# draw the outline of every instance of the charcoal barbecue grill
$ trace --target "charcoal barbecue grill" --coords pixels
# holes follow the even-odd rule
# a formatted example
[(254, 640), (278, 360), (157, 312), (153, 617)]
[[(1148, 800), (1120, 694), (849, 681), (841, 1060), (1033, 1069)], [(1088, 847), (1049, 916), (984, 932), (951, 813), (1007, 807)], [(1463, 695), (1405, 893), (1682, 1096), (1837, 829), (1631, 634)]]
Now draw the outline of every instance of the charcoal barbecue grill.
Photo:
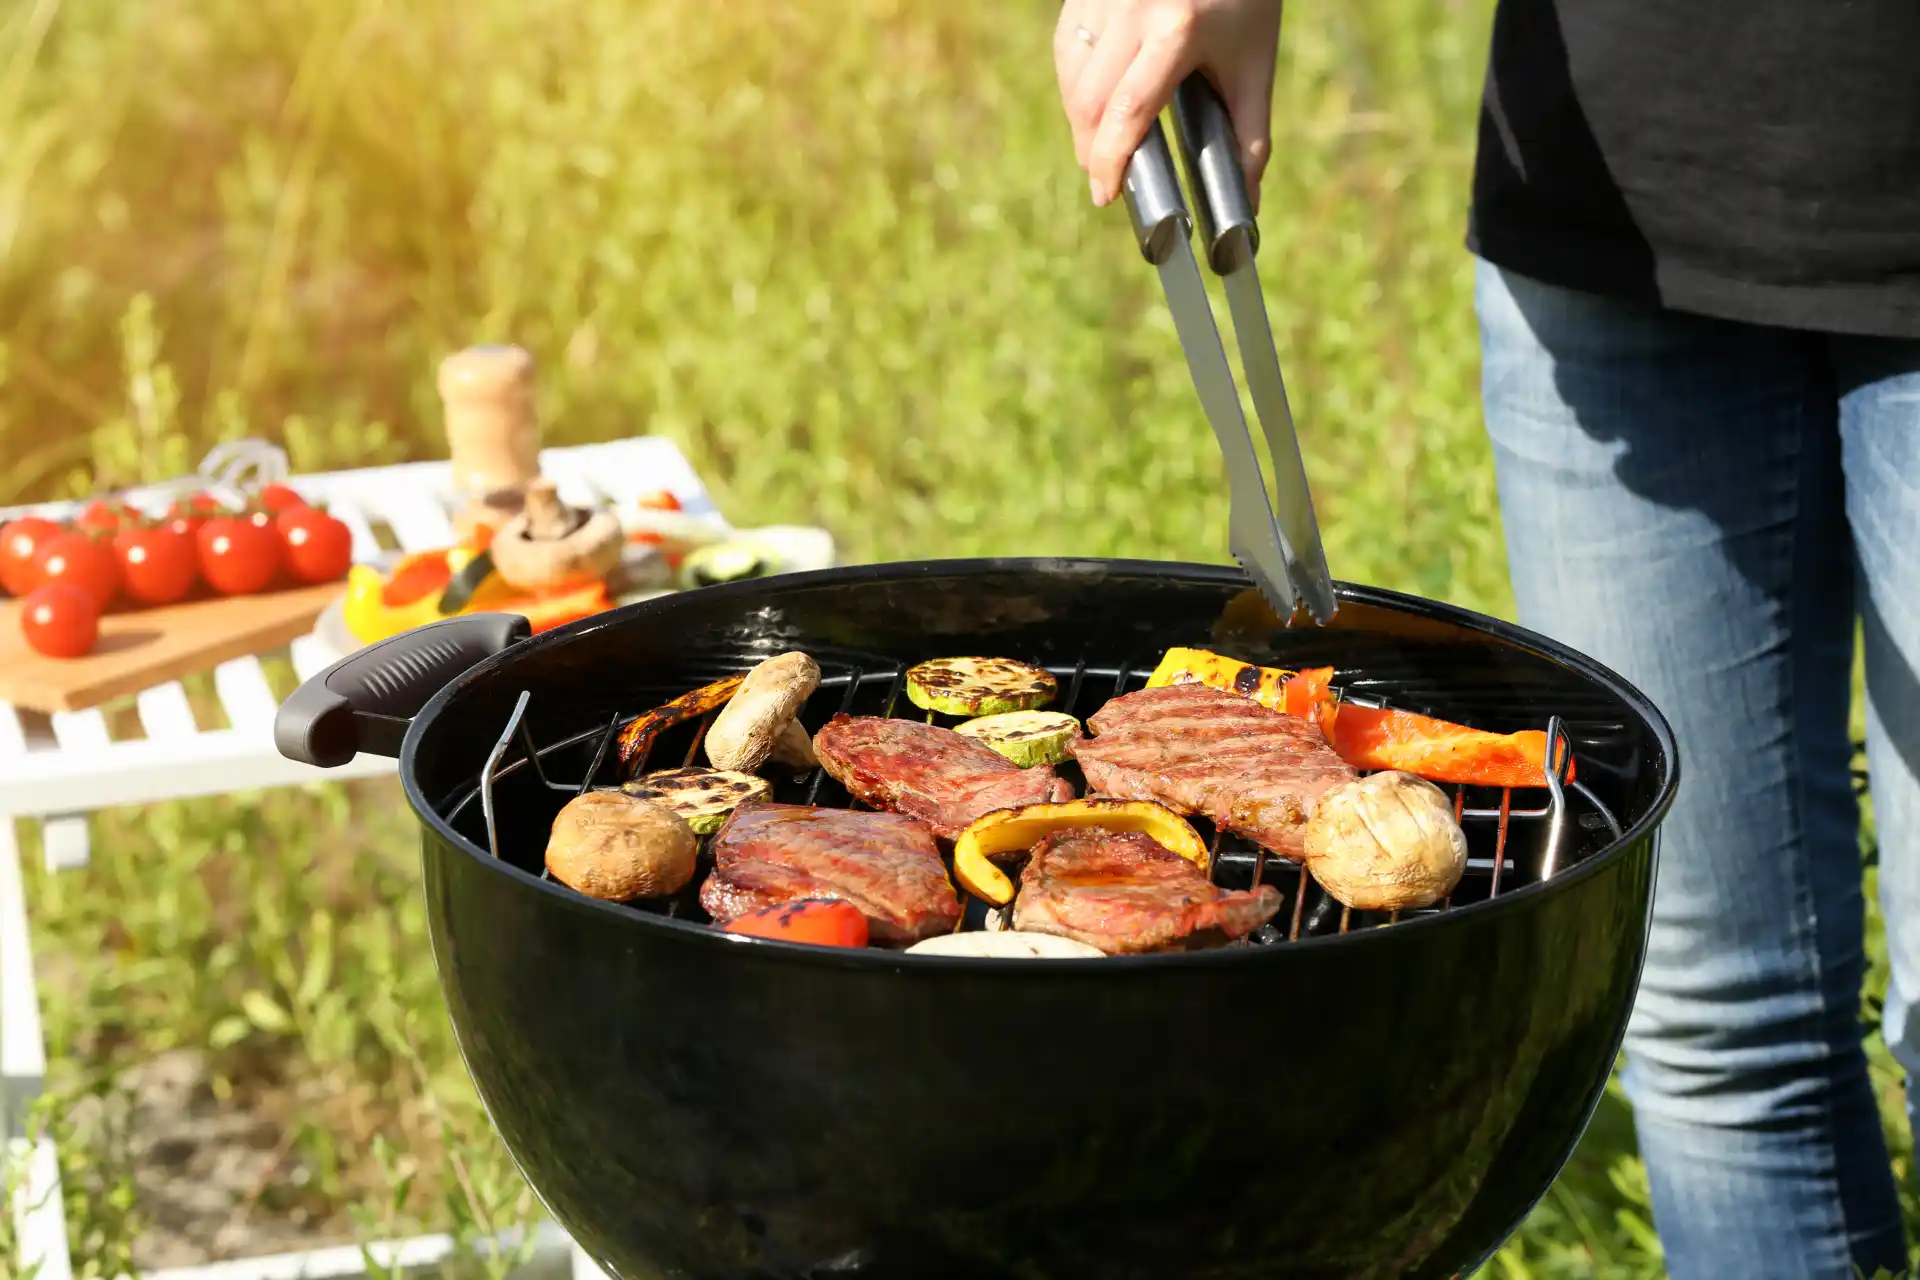
[[(520, 618), (458, 617), (353, 654), (289, 698), (276, 727), (282, 752), (327, 767), (365, 750), (398, 756), (404, 793), (422, 821), (424, 882), (435, 963), (465, 1062), (507, 1147), (549, 1210), (599, 1264), (621, 1280), (668, 1277), (1437, 1277), (1465, 1274), (1491, 1254), (1554, 1180), (1594, 1110), (1617, 1054), (1644, 955), (1659, 826), (1678, 785), (1674, 740), (1658, 711), (1613, 673), (1541, 636), (1433, 601), (1343, 584), (1330, 626), (1285, 627), (1239, 569), (1128, 560), (963, 560), (851, 567), (713, 587), (629, 606), (528, 639)], [(812, 653), (825, 675), (802, 717), (812, 731), (836, 713), (923, 715), (900, 697), (905, 666), (934, 655), (995, 654), (1033, 661), (1060, 676), (1060, 707), (1081, 715), (1143, 682), (1165, 648), (1193, 644), (1273, 666), (1335, 666), (1342, 695), (1501, 731), (1546, 727), (1563, 764), (1548, 788), (1455, 795), (1472, 851), (1465, 878), (1446, 904), (1393, 918), (1344, 911), (1292, 863), (1216, 837), (1215, 875), (1224, 886), (1275, 883), (1288, 897), (1274, 923), (1240, 944), (1206, 951), (1078, 960), (980, 959), (813, 947), (722, 933), (707, 925), (691, 893), (647, 910), (589, 900), (541, 877), (547, 826), (570, 795), (617, 780), (613, 733), (626, 718), (785, 649)], [(845, 806), (847, 794), (820, 771), (778, 781), (775, 800)], [(657, 738), (650, 768), (694, 760), (703, 721)]]

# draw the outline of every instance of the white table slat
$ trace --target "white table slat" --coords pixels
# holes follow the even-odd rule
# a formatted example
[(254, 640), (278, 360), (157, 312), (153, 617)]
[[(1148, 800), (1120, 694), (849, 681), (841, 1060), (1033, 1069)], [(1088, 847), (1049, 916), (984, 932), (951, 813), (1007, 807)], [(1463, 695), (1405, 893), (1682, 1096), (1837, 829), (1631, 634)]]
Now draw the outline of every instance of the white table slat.
[(44, 818), (41, 825), (43, 864), (49, 875), (84, 868), (90, 862), (91, 834), (89, 818), (84, 814), (70, 814), (66, 816)]
[(15, 707), (28, 753), (57, 752), (59, 748), (49, 718), (45, 713), (30, 709)]
[(213, 670), (215, 687), (232, 728), (254, 734), (270, 731), (278, 705), (260, 662), (249, 655), (222, 663)]
[(291, 655), (296, 674), (303, 683), (327, 668), (338, 656), (316, 633), (310, 633), (292, 642)]
[(200, 731), (184, 688), (178, 681), (147, 688), (137, 695), (137, 710), (147, 739), (153, 741), (182, 741), (195, 737)]
[(375, 562), (384, 553), (368, 521), (357, 503), (348, 497), (328, 495), (328, 512), (348, 527), (353, 539), (352, 556), (355, 562)]
[(363, 490), (362, 500), (369, 516), (384, 519), (406, 552), (425, 552), (452, 545), (455, 539), (452, 525), (439, 501), (417, 483), (407, 484), (390, 482)]
[(0, 703), (0, 762), (12, 756), (24, 755), (28, 749), (27, 739), (20, 717), (11, 705)]
[(590, 476), (592, 485), (617, 505), (624, 506), (662, 488), (673, 492), (691, 514), (705, 514), (713, 509), (705, 489), (682, 454), (668, 442), (652, 437), (571, 451), (542, 452), (542, 471), (553, 476), (558, 486), (567, 476), (584, 473)]
[(62, 751), (77, 754), (102, 752), (111, 749), (112, 741), (105, 718), (96, 707), (79, 711), (52, 713), (49, 718), (54, 738)]

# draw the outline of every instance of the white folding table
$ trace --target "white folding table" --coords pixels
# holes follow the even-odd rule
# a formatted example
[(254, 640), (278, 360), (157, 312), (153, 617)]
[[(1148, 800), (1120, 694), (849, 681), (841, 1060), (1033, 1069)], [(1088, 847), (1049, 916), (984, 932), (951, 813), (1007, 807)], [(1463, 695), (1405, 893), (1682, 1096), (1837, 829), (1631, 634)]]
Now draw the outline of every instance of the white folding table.
[[(181, 684), (169, 681), (137, 695), (137, 718), (144, 737), (116, 741), (99, 709), (45, 716), (0, 703), (0, 1138), (23, 1174), (11, 1204), (23, 1272), (38, 1263), (37, 1280), (72, 1280), (55, 1147), (50, 1138), (29, 1134), (26, 1114), (46, 1084), (46, 1052), (35, 985), (16, 818), (40, 822), (48, 871), (77, 871), (89, 857), (86, 815), (94, 810), (257, 789), (368, 777), (392, 773), (394, 761), (366, 755), (325, 774), (280, 756), (271, 739), (277, 701), (258, 659), (247, 656), (217, 665), (212, 678), (228, 727), (201, 730)], [(356, 560), (377, 558), (385, 550), (426, 551), (452, 544), (450, 468), (441, 461), (289, 477), (288, 484), (351, 526)], [(541, 452), (541, 470), (571, 504), (610, 500), (623, 508), (658, 490), (672, 491), (687, 514), (720, 520), (708, 493), (681, 452), (664, 438), (645, 437)], [(363, 1274), (358, 1247), (347, 1247), (191, 1268), (146, 1280), (319, 1280)], [(451, 1248), (443, 1236), (381, 1243), (376, 1254), (427, 1267)], [(340, 656), (316, 630), (291, 645), (293, 666), (304, 681)], [(70, 514), (62, 503), (0, 510), (0, 523), (21, 514)], [(567, 1243), (543, 1223), (540, 1255), (547, 1260)], [(134, 491), (135, 505), (164, 506), (164, 493)], [(574, 1274), (592, 1273), (591, 1264), (574, 1252)]]

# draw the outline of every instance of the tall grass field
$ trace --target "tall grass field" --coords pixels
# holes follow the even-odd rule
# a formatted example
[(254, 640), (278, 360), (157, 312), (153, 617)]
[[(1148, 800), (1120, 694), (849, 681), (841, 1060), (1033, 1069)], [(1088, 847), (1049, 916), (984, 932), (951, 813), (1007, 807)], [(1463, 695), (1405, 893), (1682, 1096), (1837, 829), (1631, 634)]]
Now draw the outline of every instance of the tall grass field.
[[(733, 522), (823, 524), (850, 560), (1075, 553), (1225, 561), (1225, 480), (1155, 280), (1135, 249), (1122, 208), (1092, 209), (1057, 100), (1049, 47), (1056, 3), (742, 0), (15, 0), (0, 9), (0, 505), (186, 472), (220, 439), (265, 435), (307, 471), (445, 456), (433, 370), (442, 354), (476, 341), (516, 341), (536, 354), (547, 443), (665, 434), (687, 451)], [(491, 1131), (458, 1061), (427, 950), (412, 823), (393, 783), (314, 787), (97, 814), (86, 870), (40, 875), (32, 823), (22, 826), (53, 1075), (36, 1117), (61, 1139), (74, 1259), (83, 1276), (435, 1229), (470, 1243), (540, 1213)], [(1262, 200), (1264, 286), (1335, 574), (1511, 616), (1502, 537), (1481, 417), (1464, 209), (1491, 0), (1371, 0), (1290, 6), (1276, 91), (1275, 154)], [(1485, 1273), (1496, 1278), (1663, 1275), (1625, 1103), (1610, 1094), (1570, 1169)], [(1895, 1073), (1872, 1041), (1903, 1176), (1910, 1158)], [(0, 1218), (0, 1273), (15, 1274), (10, 1226)], [(473, 1254), (460, 1267), (485, 1276), (512, 1261)], [(206, 681), (192, 691), (203, 715), (219, 715)]]

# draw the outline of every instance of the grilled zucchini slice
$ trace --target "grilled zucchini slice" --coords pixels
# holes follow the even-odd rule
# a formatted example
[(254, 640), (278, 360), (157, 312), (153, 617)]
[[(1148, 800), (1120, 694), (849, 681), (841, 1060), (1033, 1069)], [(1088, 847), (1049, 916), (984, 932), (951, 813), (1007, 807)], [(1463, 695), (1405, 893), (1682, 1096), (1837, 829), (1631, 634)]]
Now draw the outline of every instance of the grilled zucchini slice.
[(688, 589), (765, 576), (773, 570), (767, 556), (757, 544), (746, 541), (724, 541), (697, 548), (688, 553), (682, 563), (681, 578), (683, 586)]
[(620, 790), (629, 796), (645, 800), (680, 815), (696, 834), (707, 834), (717, 829), (734, 809), (743, 804), (771, 798), (771, 785), (766, 780), (751, 774), (691, 766), (648, 773), (621, 785)]
[(1056, 711), (1014, 711), (978, 717), (956, 726), (956, 732), (979, 741), (1021, 768), (1065, 762), (1069, 757), (1068, 744), (1081, 735), (1081, 724), (1072, 716)]
[(920, 709), (961, 716), (984, 716), (1045, 707), (1057, 694), (1057, 681), (1051, 673), (1011, 659), (996, 657), (953, 657), (925, 661), (909, 669), (906, 684), (909, 700)]

